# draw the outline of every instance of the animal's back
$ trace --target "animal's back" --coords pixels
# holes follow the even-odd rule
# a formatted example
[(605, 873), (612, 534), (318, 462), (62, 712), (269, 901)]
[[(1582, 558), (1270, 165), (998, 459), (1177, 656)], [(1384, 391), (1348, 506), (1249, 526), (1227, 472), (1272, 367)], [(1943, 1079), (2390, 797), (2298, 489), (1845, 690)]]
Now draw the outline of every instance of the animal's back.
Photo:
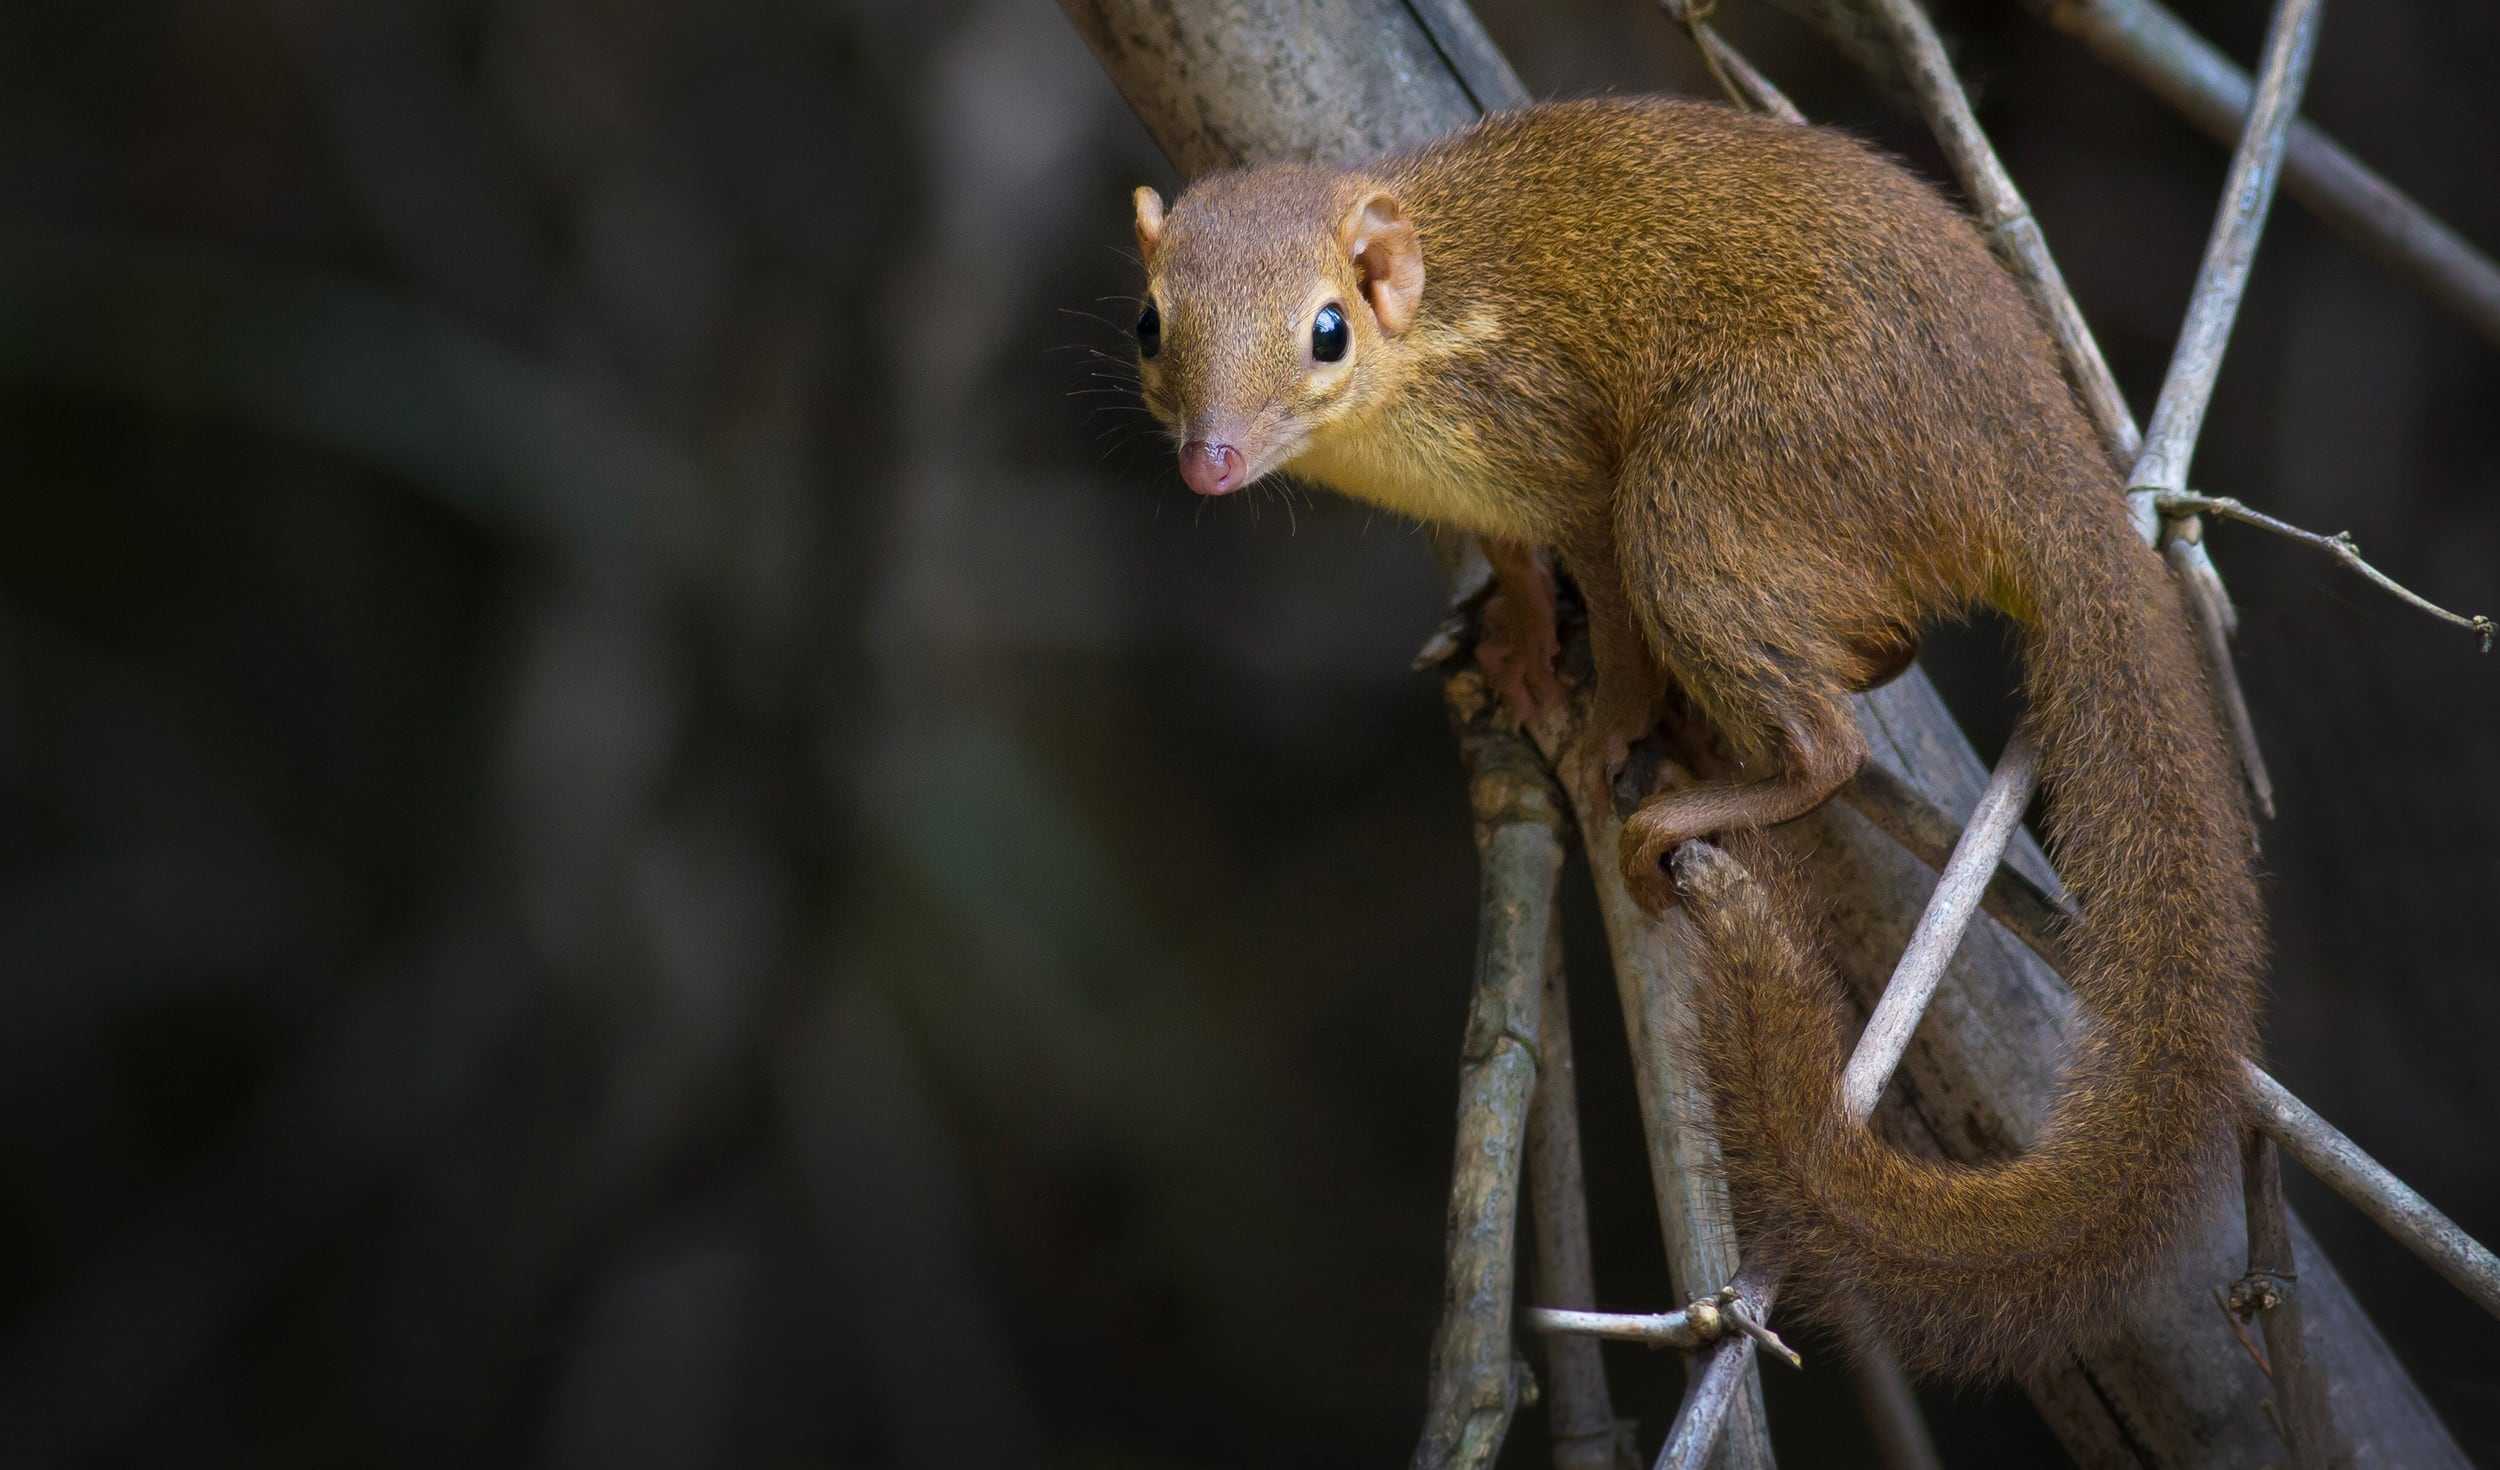
[[(1496, 115), (1459, 134), (1384, 162), (1380, 171), (1409, 201), (1432, 268), (1425, 313), (1456, 321), (1485, 306), (1502, 315), (1499, 349), (1464, 363), (1512, 434), (1530, 442), (1602, 404), (1586, 433), (1600, 455), (1618, 458), (1632, 441), (1669, 434), (1695, 462), (1765, 458), (1792, 490), (1779, 520), (1808, 542), (1842, 515), (1861, 536), (1869, 518), (1934, 545), (1959, 545), (2027, 494), (2103, 496), (2117, 481), (2061, 374), (2051, 340), (1974, 225), (1944, 197), (1897, 162), (1848, 136), (1694, 102), (1643, 98), (1552, 104)], [(1918, 598), (1930, 608), (1986, 592), (1996, 546), (1977, 546), (1967, 574)], [(1575, 462), (1567, 472), (1604, 479), (1612, 464)]]

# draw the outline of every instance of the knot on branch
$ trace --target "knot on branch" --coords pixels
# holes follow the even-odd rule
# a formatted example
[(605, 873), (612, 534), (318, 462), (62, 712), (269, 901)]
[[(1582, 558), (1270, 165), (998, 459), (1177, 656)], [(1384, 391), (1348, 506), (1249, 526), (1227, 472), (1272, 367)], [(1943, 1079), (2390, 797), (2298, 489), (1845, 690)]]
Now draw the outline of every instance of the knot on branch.
[[(1759, 1318), (1753, 1306), (1738, 1285), (1731, 1283), (1720, 1290), (1717, 1300), (1726, 1317), (1743, 1333), (1754, 1340), (1758, 1346), (1782, 1359), (1792, 1368), (1803, 1368), (1803, 1359)], [(1696, 1310), (1704, 1304), (1696, 1303)]]
[(2243, 1322), (2283, 1305), (2297, 1279), (2296, 1274), (2259, 1269), (2248, 1272), (2230, 1287), (2226, 1301), (2230, 1312)]

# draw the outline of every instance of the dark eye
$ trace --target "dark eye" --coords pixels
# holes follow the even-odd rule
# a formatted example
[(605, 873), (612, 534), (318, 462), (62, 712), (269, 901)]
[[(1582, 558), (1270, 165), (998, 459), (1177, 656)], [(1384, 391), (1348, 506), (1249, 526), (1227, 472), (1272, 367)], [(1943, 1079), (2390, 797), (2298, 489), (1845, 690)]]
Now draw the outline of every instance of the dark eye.
[(1312, 332), (1312, 354), (1320, 362), (1336, 362), (1344, 357), (1350, 345), (1350, 332), (1344, 313), (1339, 305), (1333, 302), (1321, 308), (1315, 317)]
[(1156, 306), (1152, 301), (1147, 301), (1136, 323), (1135, 331), (1142, 356), (1149, 358), (1156, 356), (1160, 348), (1161, 336), (1160, 316)]

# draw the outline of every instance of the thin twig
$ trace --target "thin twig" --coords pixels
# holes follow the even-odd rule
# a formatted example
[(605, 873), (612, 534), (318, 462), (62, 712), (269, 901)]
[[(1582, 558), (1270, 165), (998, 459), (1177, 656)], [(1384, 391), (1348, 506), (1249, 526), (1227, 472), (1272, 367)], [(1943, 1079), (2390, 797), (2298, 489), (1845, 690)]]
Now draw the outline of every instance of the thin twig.
[(1759, 1315), (1736, 1287), (1732, 1285), (1722, 1289), (1719, 1298), (1721, 1314), (1760, 1348), (1781, 1358), (1792, 1368), (1803, 1368), (1803, 1359), (1766, 1325), (1768, 1304)]
[[(2293, 122), (2282, 176), (2284, 190), (2313, 213), (2422, 287), (2489, 340), (2500, 344), (2500, 265), (2309, 123)], [(2166, 9), (2150, 0), (2026, 0), (2030, 8), (2163, 98), (2206, 134), (2226, 141), (2238, 138), (2254, 91), (2249, 75)]]
[(1891, 979), (1863, 1031), (1843, 1078), (1844, 1101), (1850, 1121), (1862, 1124), (1871, 1117), (1961, 939), (2022, 816), (2038, 775), (2039, 749), (2027, 733), (2018, 733), (2005, 750), (1995, 773), (1939, 877), (1938, 884)]
[(1528, 1308), (1523, 1315), (1525, 1325), (1532, 1330), (1565, 1338), (1581, 1337), (1640, 1343), (1647, 1346), (1690, 1348), (1717, 1341), (1726, 1334), (1728, 1323), (1715, 1304), (1704, 1300), (1677, 1311), (1654, 1314), (1624, 1314), (1544, 1307)]
[(2494, 621), (2486, 615), (2462, 615), (2430, 602), (2384, 574), (2364, 559), (2348, 530), (2329, 535), (2310, 531), (2249, 507), (2235, 498), (2206, 495), (2177, 488), (2137, 487), (2151, 496), (2155, 507), (2163, 514), (2211, 514), (2251, 525), (2332, 554), (2347, 567), (2408, 604), (2436, 618), (2477, 634), (2481, 653), (2490, 653), (2494, 639)]
[[(1530, 1112), (1527, 1157), (1530, 1212), (1534, 1227), (1535, 1276), (1538, 1299), (1564, 1309), (1588, 1308), (1595, 1300), (1590, 1233), (1578, 1115), (1575, 1056), (1559, 931), (1550, 929), (1539, 1037), (1542, 1064)], [(1547, 1342), (1545, 1379), (1548, 1431), (1556, 1470), (1617, 1470), (1626, 1463), (1627, 1447), (1615, 1419), (1601, 1354), (1595, 1341), (1564, 1335)]]
[[(2235, 620), (2222, 594), (2218, 578), (2199, 575), (2199, 566), (2209, 566), (2204, 553), (2202, 523), (2191, 517), (2177, 522), (2163, 549), (2189, 606), (2190, 621), (2202, 645), (2207, 667), (2219, 667), (2231, 661), (2229, 638)], [(2270, 771), (2255, 754), (2259, 749), (2254, 721), (2240, 683), (2233, 681), (2212, 681), (2210, 691), (2217, 713), (2245, 756), (2243, 766), (2254, 807), (2260, 817), (2271, 821), (2276, 811)]]
[(1802, 124), (1803, 114), (1773, 83), (1714, 31), (1708, 22), (1717, 9), (1717, 0), (1659, 0), (1660, 8), (1672, 22), (1685, 29), (1723, 91), (1741, 107)]
[[(2244, 1101), (2254, 1122), (2315, 1177), (2363, 1211), (2394, 1238), (2491, 1313), (2500, 1317), (2500, 1257), (2484, 1247), (2254, 1063), (2243, 1062)], [(2064, 955), (2055, 937), (2065, 911), (2027, 884), (1991, 891), (1982, 908), (2063, 976)], [(1873, 805), (1895, 818), (1875, 823), (1930, 866), (1941, 866), (1952, 841), (1933, 840), (1938, 831), (1952, 832), (1951, 818), (1914, 791), (1890, 791)], [(1869, 808), (1857, 798), (1862, 779), (1843, 791), (1862, 811)]]
[(2271, 206), (2288, 136), (2315, 49), (2321, 0), (2281, 0), (2268, 32), (2256, 98), (2223, 185), (2222, 195), (2185, 318), (2131, 479), (2140, 521), (2154, 518), (2149, 498), (2156, 489), (2181, 489)]
[[(1880, 762), (1870, 760), (1839, 796), (1876, 827), (1930, 867), (1942, 871), (1962, 836), (1953, 818)], [(2075, 915), (2063, 896), (2038, 886), (2017, 867), (2001, 862), (1981, 895), (1980, 908), (2053, 967), (2061, 971), (2067, 959), (2057, 934)]]
[[(2271, 1380), (2273, 1375), (2264, 1353), (2247, 1333), (2245, 1320), (2233, 1309), (2229, 1296), (2221, 1286), (2212, 1288), (2212, 1297), (2216, 1308), (2251, 1362), (2260, 1373)], [(2280, 1423), (2278, 1419), (2276, 1423), (2279, 1433)]]

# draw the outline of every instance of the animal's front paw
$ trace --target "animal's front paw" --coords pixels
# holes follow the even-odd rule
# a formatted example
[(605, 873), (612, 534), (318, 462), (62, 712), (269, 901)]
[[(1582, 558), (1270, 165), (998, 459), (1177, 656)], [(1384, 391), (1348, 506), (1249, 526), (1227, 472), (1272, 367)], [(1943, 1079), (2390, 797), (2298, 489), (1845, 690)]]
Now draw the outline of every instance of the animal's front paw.
[(1483, 607), (1483, 630), (1477, 645), (1478, 662), (1506, 712), (1520, 727), (1533, 733), (1544, 729), (1563, 711), (1568, 696), (1556, 671), (1561, 649), (1549, 608), (1541, 620), (1514, 607), (1506, 594), (1496, 593)]
[(1482, 606), (1477, 660), (1507, 713), (1525, 730), (1540, 735), (1552, 729), (1564, 711), (1567, 695), (1557, 672), (1561, 652), (1554, 575), (1536, 550), (1514, 543), (1492, 543), (1488, 548), (1497, 569), (1496, 588)]

